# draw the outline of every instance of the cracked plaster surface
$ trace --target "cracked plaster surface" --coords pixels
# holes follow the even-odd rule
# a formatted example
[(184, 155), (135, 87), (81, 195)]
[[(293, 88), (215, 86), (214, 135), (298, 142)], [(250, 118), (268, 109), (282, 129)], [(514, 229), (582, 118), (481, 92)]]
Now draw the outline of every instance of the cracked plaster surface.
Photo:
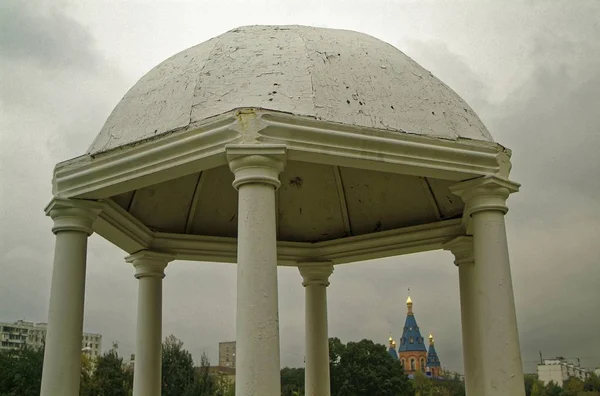
[(200, 121), (239, 108), (261, 108), (362, 127), (383, 129), (455, 140), (459, 138), (494, 141), (478, 117), (462, 98), (430, 73), (396, 48), (371, 36), (351, 31), (299, 26), (249, 26), (235, 29), (170, 57), (142, 77), (127, 93), (111, 114), (88, 152), (94, 154), (185, 128)]

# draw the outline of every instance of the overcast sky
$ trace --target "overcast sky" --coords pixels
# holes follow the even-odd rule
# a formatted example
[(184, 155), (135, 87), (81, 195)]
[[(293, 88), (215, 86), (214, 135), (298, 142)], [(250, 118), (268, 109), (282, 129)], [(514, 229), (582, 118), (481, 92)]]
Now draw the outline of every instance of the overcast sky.
[[(0, 3), (0, 321), (47, 321), (54, 238), (42, 209), (50, 201), (53, 164), (84, 153), (119, 99), (145, 72), (169, 56), (240, 25), (261, 24), (298, 24), (355, 30), (375, 36), (399, 48), (456, 90), (478, 113), (496, 140), (514, 150), (512, 179), (523, 184), (521, 192), (510, 198), (507, 225), (520, 336), (526, 372), (534, 371), (538, 355), (576, 357), (589, 369), (600, 365), (600, 72), (600, 2), (594, 0), (534, 1), (410, 1), (213, 1), (75, 1), (5, 0)], [(424, 336), (432, 331), (442, 364), (462, 373), (462, 360), (457, 271), (448, 252), (434, 252), (336, 267), (329, 289), (330, 334), (346, 341), (368, 338), (384, 344), (391, 333), (398, 340), (404, 324), (406, 291), (410, 287), (417, 319)], [(197, 361), (204, 350), (216, 365), (218, 342), (235, 339), (235, 266), (227, 264), (176, 262), (169, 265), (164, 283), (164, 336), (171, 333), (182, 339)], [(85, 314), (85, 331), (102, 333), (104, 350), (118, 340), (120, 353), (128, 354), (134, 351), (136, 284), (131, 266), (123, 262), (124, 253), (95, 235), (90, 239)], [(304, 307), (302, 280), (294, 268), (279, 270), (282, 365), (299, 366), (303, 363)]]

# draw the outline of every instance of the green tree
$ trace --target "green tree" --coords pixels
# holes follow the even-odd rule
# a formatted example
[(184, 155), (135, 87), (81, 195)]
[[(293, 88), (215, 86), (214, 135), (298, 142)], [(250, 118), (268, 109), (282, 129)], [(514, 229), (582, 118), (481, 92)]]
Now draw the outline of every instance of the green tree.
[(563, 396), (563, 389), (555, 383), (552, 381), (547, 384), (545, 388), (545, 393), (544, 391), (543, 396)]
[(584, 382), (577, 378), (572, 377), (563, 383), (563, 394), (566, 396), (577, 396), (582, 392), (584, 391)]
[(217, 377), (210, 374), (210, 362), (206, 354), (204, 352), (201, 357), (201, 363), (200, 367), (196, 369), (194, 381), (186, 389), (184, 396), (222, 396), (226, 390), (221, 387)]
[(416, 372), (414, 376), (413, 384), (416, 396), (430, 396), (433, 392), (433, 388), (434, 388), (432, 380), (420, 372)]
[(546, 394), (546, 390), (541, 381), (540, 381), (536, 379), (532, 383), (530, 396), (545, 396)]
[(305, 368), (292, 368), (286, 367), (281, 370), (281, 396), (293, 396), (304, 395)]
[(400, 364), (391, 357), (383, 345), (376, 344), (369, 340), (363, 340), (359, 342), (350, 342), (345, 345), (337, 338), (332, 338), (330, 344), (331, 396), (413, 396), (414, 392), (412, 385), (408, 378), (404, 373)]
[(0, 351), (0, 395), (5, 396), (37, 396), (40, 394), (44, 352), (43, 348), (36, 349), (28, 347), (25, 347), (15, 350)]
[(93, 360), (91, 356), (85, 353), (81, 356), (81, 367), (80, 390), (80, 396), (87, 396), (91, 395), (91, 393), (94, 370)]
[(595, 391), (596, 393), (600, 394), (600, 377), (597, 376), (593, 374), (584, 382), (584, 390), (587, 392), (592, 392), (593, 395)]
[(183, 342), (171, 334), (162, 342), (162, 396), (203, 396), (201, 387), (196, 378), (193, 359), (191, 353), (183, 348)]
[(80, 394), (87, 396), (127, 396), (131, 393), (132, 383), (131, 373), (123, 367), (123, 360), (113, 348), (97, 358), (93, 375), (88, 389), (82, 386)]

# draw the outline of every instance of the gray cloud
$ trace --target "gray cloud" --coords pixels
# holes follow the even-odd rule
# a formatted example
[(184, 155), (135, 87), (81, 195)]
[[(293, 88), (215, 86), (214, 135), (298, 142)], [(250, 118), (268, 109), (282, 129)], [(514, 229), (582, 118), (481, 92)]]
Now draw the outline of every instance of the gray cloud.
[[(40, 212), (49, 199), (51, 174), (54, 163), (83, 153), (128, 85), (163, 57), (234, 26), (208, 22), (226, 20), (228, 24), (275, 23), (300, 23), (350, 28), (370, 33), (395, 44), (461, 94), (479, 114), (497, 141), (513, 149), (513, 179), (523, 183), (522, 191), (509, 200), (508, 231), (523, 355), (528, 372), (534, 370), (538, 349), (546, 355), (577, 355), (587, 367), (599, 366), (600, 322), (598, 318), (600, 270), (598, 266), (600, 225), (598, 139), (600, 83), (599, 27), (592, 17), (600, 12), (597, 2), (579, 2), (577, 8), (562, 0), (540, 6), (518, 4), (513, 10), (485, 2), (464, 12), (444, 4), (386, 4), (373, 12), (371, 3), (340, 11), (334, 22), (328, 15), (337, 10), (333, 4), (321, 4), (317, 15), (301, 7), (295, 21), (287, 11), (272, 8), (273, 15), (253, 15), (212, 6), (206, 23), (198, 23), (195, 9), (166, 7), (123, 4), (108, 11), (90, 3), (71, 15), (37, 2), (22, 4), (15, 1), (1, 5), (0, 68), (2, 79), (0, 118), (0, 223), (10, 225), (0, 230), (0, 310), (3, 320), (24, 319), (44, 321), (47, 312), (53, 245), (50, 221)], [(435, 335), (438, 354), (448, 368), (461, 371), (462, 361), (457, 271), (448, 252), (434, 252), (336, 267), (329, 289), (330, 334), (347, 341), (368, 338), (385, 344), (390, 331), (398, 339), (404, 321), (406, 290), (410, 287), (420, 328)], [(184, 341), (197, 360), (204, 351), (215, 362), (218, 342), (235, 338), (235, 265), (177, 262), (169, 265), (164, 283), (164, 334), (173, 333)], [(86, 301), (85, 330), (103, 333), (105, 347), (118, 340), (122, 354), (134, 352), (136, 285), (132, 268), (122, 261), (125, 254), (94, 235), (90, 241)], [(294, 268), (279, 269), (282, 364), (297, 366), (302, 365), (304, 338), (304, 300), (300, 277)], [(122, 63), (106, 60), (109, 54)], [(179, 25), (165, 22), (176, 17)]]
[(23, 63), (34, 63), (41, 68), (78, 68), (83, 67), (92, 68), (97, 65), (96, 55), (92, 46), (93, 40), (88, 31), (78, 23), (65, 15), (61, 9), (38, 1), (29, 1), (7, 0), (0, 5), (0, 52), (4, 60), (11, 60)]

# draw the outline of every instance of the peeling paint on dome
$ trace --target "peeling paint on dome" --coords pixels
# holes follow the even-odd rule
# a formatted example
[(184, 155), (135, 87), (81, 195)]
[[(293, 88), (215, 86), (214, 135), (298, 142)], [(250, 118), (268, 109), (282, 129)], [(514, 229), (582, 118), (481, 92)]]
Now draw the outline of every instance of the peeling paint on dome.
[(260, 108), (311, 117), (325, 121), (436, 137), (455, 140), (459, 137), (493, 142), (492, 137), (472, 109), (451, 89), (396, 48), (371, 36), (351, 31), (299, 26), (249, 26), (238, 28), (172, 56), (151, 70), (134, 85), (115, 108), (88, 152), (94, 154), (185, 128), (202, 120), (240, 108)]

